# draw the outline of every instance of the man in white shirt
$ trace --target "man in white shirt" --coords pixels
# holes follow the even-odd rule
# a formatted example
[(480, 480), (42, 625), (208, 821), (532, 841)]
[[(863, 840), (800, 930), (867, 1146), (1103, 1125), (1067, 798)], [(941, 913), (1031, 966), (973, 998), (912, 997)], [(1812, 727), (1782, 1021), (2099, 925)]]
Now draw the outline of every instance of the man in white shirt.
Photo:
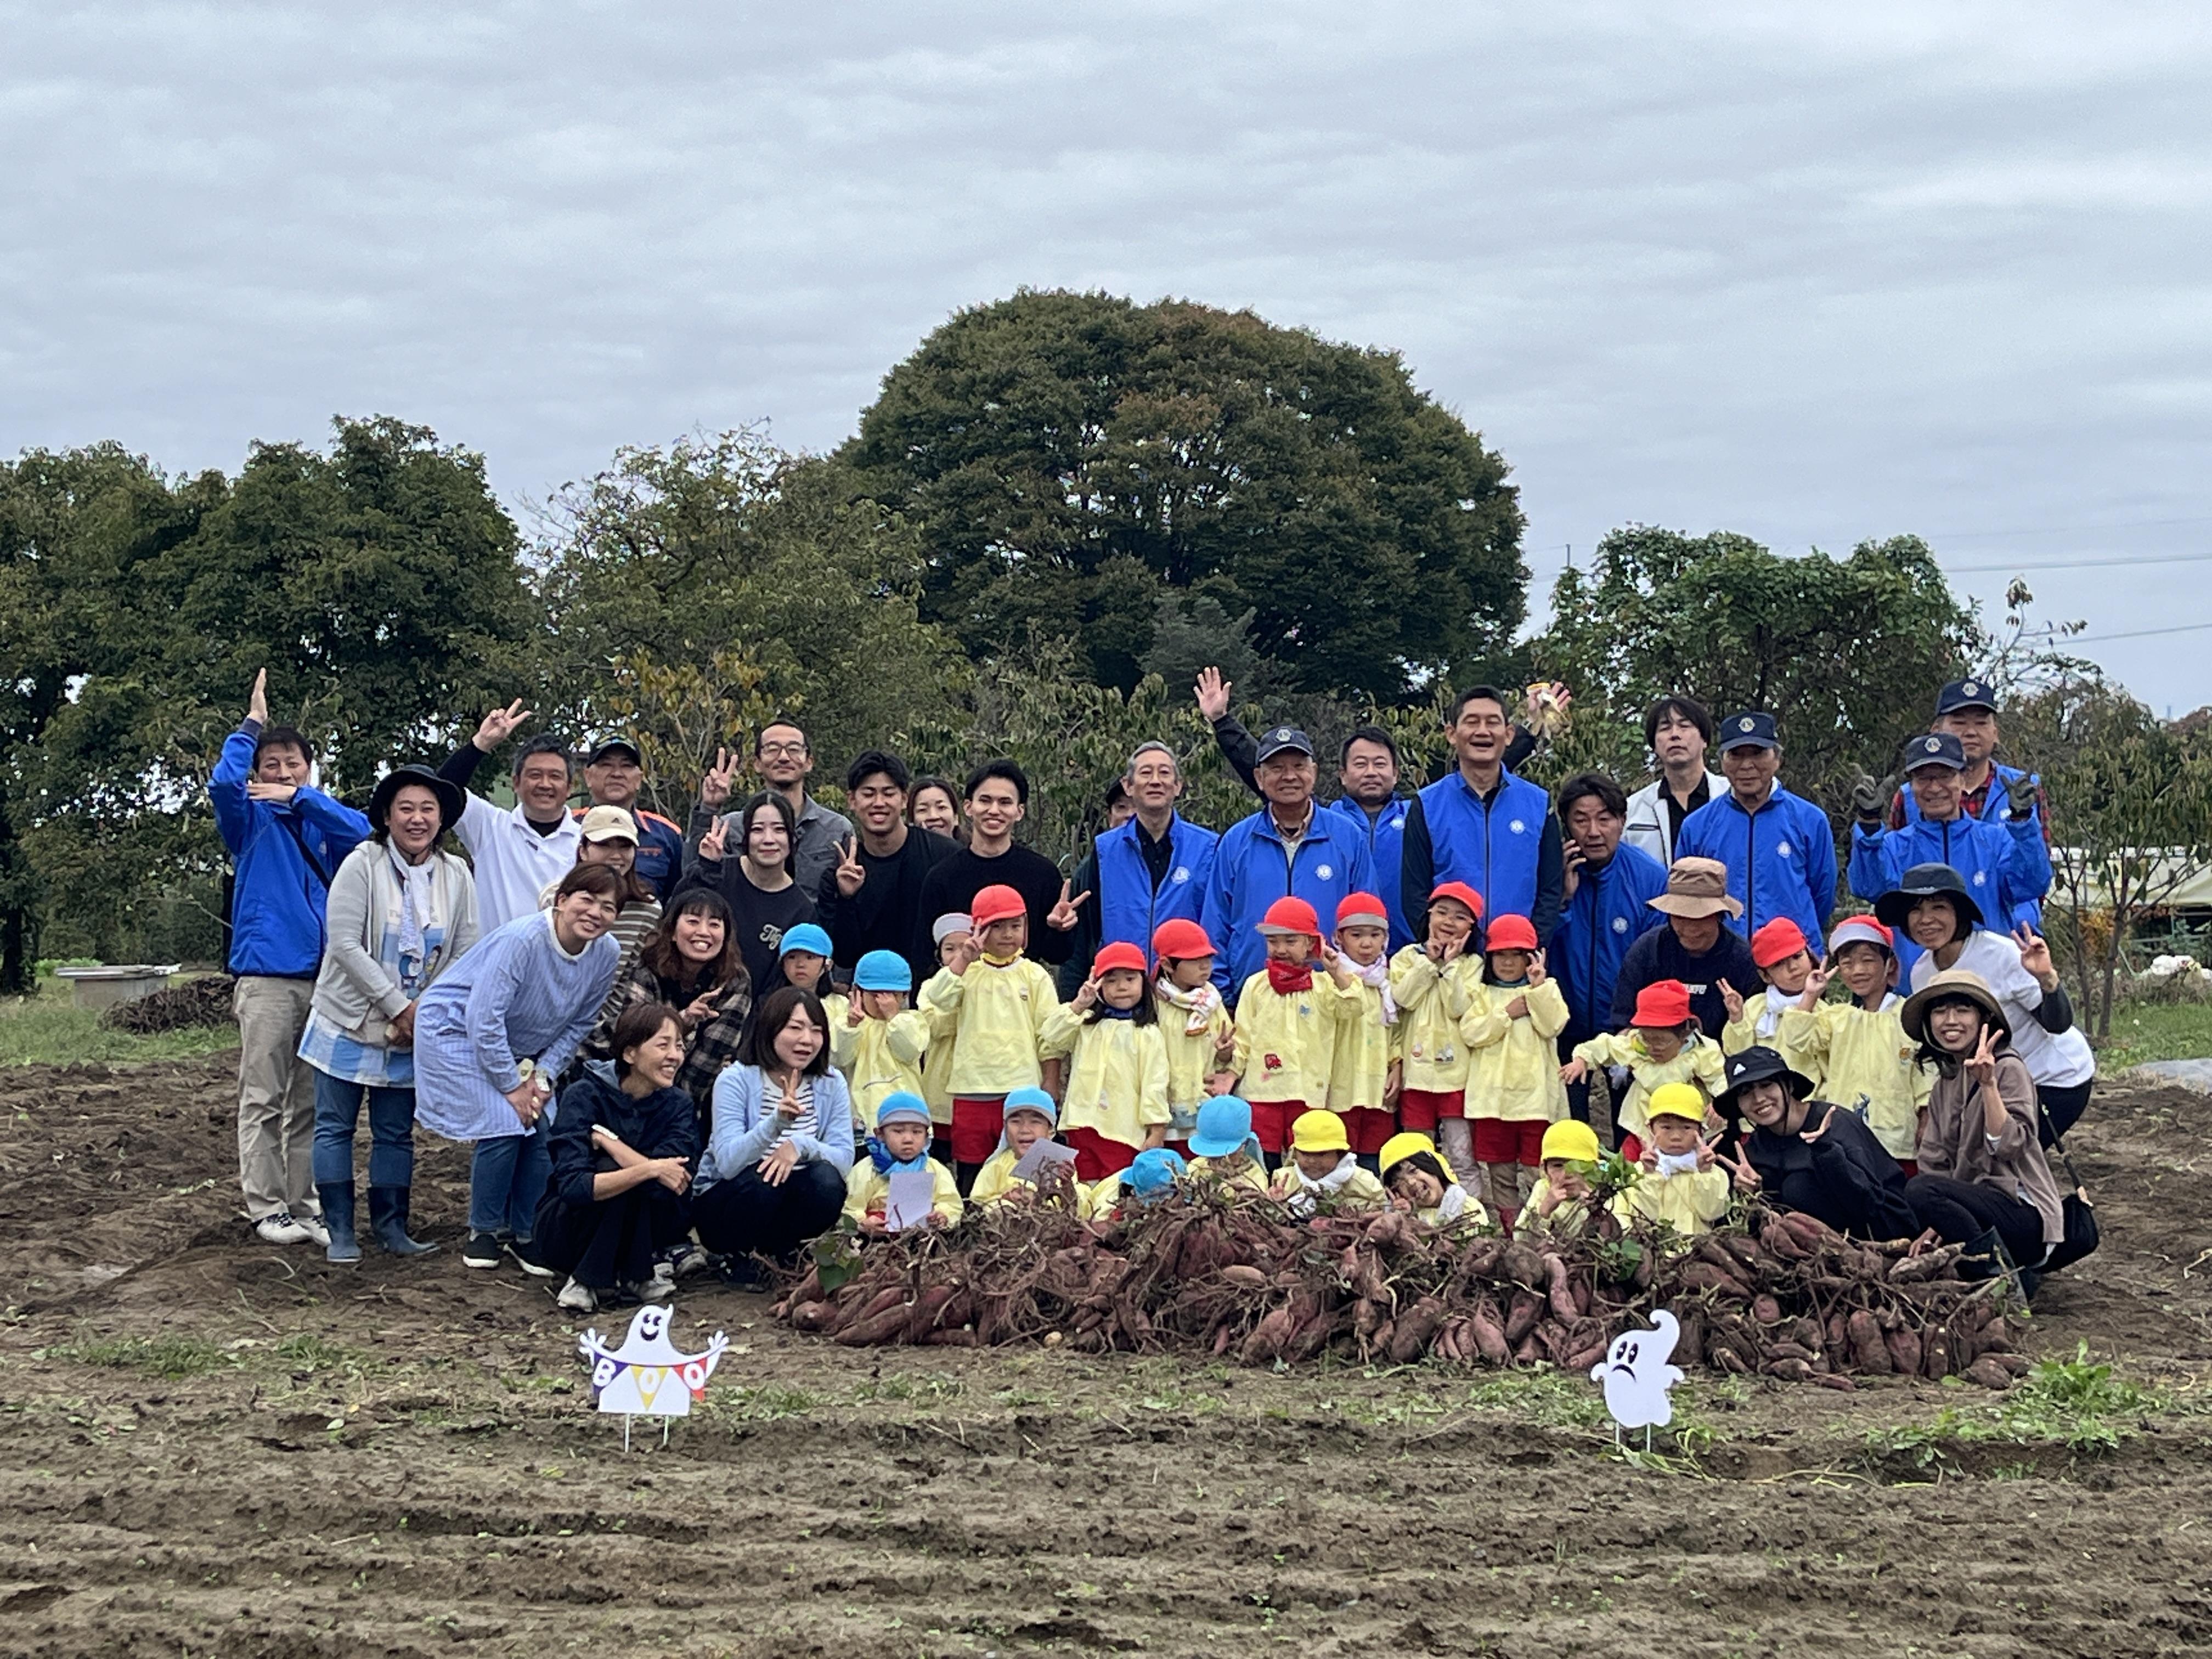
[(519, 698), (505, 708), (487, 713), (474, 736), (439, 769), (440, 774), (469, 791), (457, 831), (474, 866), (480, 925), (486, 934), (514, 918), (538, 911), (540, 894), (549, 884), (559, 881), (574, 865), (583, 830), (567, 808), (574, 781), (572, 760), (560, 739), (543, 736), (525, 745), (513, 763), (512, 781), (517, 803), (503, 810), (468, 788), (483, 759), (516, 731), (532, 715)]
[(1644, 732), (1661, 775), (1650, 784), (1628, 797), (1626, 822), (1621, 840), (1668, 867), (1674, 862), (1675, 841), (1682, 823), (1695, 809), (1727, 794), (1726, 780), (1707, 769), (1706, 755), (1714, 733), (1711, 715), (1701, 703), (1686, 696), (1672, 694), (1656, 702), (1645, 714)]

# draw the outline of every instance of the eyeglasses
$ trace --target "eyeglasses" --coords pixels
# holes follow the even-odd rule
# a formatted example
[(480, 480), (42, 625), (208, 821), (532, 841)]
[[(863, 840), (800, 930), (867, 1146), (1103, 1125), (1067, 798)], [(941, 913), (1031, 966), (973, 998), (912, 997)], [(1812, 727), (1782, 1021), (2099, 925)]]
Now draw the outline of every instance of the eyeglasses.
[(763, 758), (775, 757), (802, 758), (807, 754), (807, 745), (803, 742), (785, 742), (781, 743), (765, 743), (758, 745), (757, 753)]

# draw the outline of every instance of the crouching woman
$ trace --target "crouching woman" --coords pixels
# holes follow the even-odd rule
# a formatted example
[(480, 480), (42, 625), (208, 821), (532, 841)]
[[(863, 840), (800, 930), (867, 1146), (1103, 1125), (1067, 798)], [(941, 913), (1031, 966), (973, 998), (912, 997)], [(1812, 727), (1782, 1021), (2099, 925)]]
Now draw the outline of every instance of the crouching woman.
[(551, 1176), (536, 1217), (535, 1243), (540, 1261), (569, 1276), (557, 1300), (565, 1310), (586, 1314), (613, 1296), (665, 1300), (675, 1288), (665, 1255), (688, 1232), (691, 1163), (696, 1153), (696, 1112), (689, 1095), (675, 1084), (686, 1054), (680, 1015), (665, 1005), (646, 1004), (624, 1010), (613, 1030), (611, 1061), (586, 1061), (583, 1074), (562, 1092), (550, 1141)]
[(1905, 1033), (1919, 1045), (1920, 1063), (1936, 1073), (1916, 1147), (1918, 1173), (1907, 1182), (1906, 1195), (1920, 1225), (1968, 1249), (1962, 1267), (1978, 1261), (1986, 1273), (2003, 1270), (1998, 1243), (2032, 1293), (2033, 1273), (2066, 1233), (2061, 1197), (2039, 1142), (2037, 1090), (2027, 1066), (2013, 1051), (2002, 1006), (1986, 983), (1974, 972), (1954, 969), (1937, 972), (1917, 988), (1899, 1012)]

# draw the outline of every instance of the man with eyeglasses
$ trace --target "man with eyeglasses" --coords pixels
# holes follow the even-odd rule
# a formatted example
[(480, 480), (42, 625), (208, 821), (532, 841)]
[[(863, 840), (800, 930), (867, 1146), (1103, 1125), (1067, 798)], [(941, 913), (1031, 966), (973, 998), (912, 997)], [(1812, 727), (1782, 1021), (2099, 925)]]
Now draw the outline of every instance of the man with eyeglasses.
[[(778, 718), (763, 726), (755, 740), (754, 767), (765, 788), (784, 797), (796, 818), (796, 837), (793, 853), (793, 875), (800, 890), (811, 896), (819, 890), (823, 879), (838, 863), (841, 846), (855, 833), (852, 821), (813, 800), (805, 785), (815, 765), (806, 735), (795, 722)], [(698, 800), (690, 816), (686, 848), (687, 865), (696, 860), (698, 847), (729, 799), (740, 760), (726, 750), (719, 751), (716, 765), (702, 777)], [(732, 821), (732, 845), (743, 845), (740, 827)]]

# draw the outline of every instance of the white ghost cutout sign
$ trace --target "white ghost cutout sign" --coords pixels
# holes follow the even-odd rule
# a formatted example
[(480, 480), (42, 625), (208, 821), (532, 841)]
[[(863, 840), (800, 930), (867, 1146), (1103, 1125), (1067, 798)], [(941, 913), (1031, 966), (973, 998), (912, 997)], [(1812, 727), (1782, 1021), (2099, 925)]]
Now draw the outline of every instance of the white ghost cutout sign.
[(620, 1346), (610, 1349), (597, 1329), (586, 1329), (579, 1340), (579, 1352), (592, 1368), (591, 1383), (599, 1413), (667, 1417), (688, 1416), (693, 1401), (703, 1397), (707, 1383), (728, 1344), (725, 1334), (718, 1331), (702, 1352), (687, 1355), (678, 1352), (667, 1337), (674, 1310), (649, 1304), (638, 1310)]
[(1591, 1369), (1592, 1380), (1601, 1383), (1607, 1408), (1620, 1428), (1646, 1428), (1670, 1424), (1672, 1413), (1669, 1389), (1683, 1379), (1684, 1372), (1669, 1362), (1680, 1337), (1680, 1325), (1672, 1312), (1662, 1309), (1652, 1313), (1653, 1330), (1625, 1330), (1611, 1345), (1604, 1359)]

